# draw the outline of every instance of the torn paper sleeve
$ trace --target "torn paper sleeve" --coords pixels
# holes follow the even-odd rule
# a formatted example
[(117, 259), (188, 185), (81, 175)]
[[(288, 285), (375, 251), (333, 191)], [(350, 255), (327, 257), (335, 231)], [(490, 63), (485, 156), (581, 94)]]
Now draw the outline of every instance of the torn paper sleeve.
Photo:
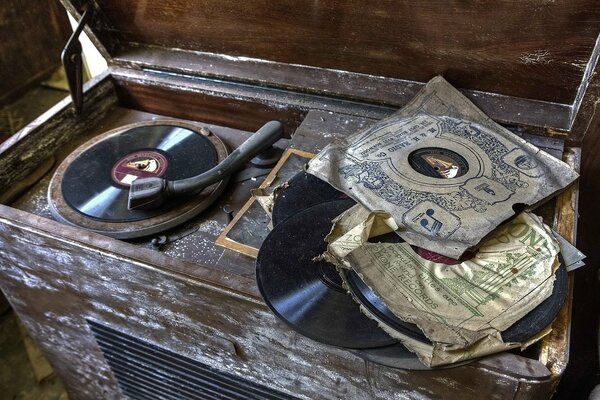
[[(395, 231), (398, 228), (393, 219), (390, 215), (384, 212), (371, 212), (362, 206), (357, 204), (344, 212), (333, 221), (333, 227), (331, 231), (325, 239), (329, 243), (336, 243), (328, 247), (332, 257), (328, 258), (340, 261), (344, 259), (348, 254), (363, 244), (367, 242), (370, 237), (374, 237)], [(342, 263), (340, 266), (346, 266)]]
[(356, 213), (366, 218), (342, 214), (337, 222), (363, 220), (354, 227), (336, 224), (327, 252), (340, 263), (351, 267), (399, 319), (416, 324), (437, 347), (450, 351), (464, 350), (482, 340), (488, 344), (498, 340), (502, 344), (499, 334), (551, 295), (554, 279), (554, 272), (558, 265), (558, 246), (550, 231), (537, 216), (524, 212), (496, 231), (485, 241), (476, 255), (471, 259), (452, 266), (433, 262), (423, 259), (406, 243), (367, 243), (369, 234), (361, 230), (368, 230), (377, 219), (387, 215), (355, 209)]
[(275, 200), (275, 191), (269, 194), (265, 189), (261, 188), (257, 188), (250, 191), (252, 195), (271, 219), (272, 217), (273, 208)]
[(499, 337), (492, 335), (484, 337), (471, 345), (464, 348), (453, 348), (442, 343), (425, 343), (402, 334), (389, 326), (383, 321), (378, 318), (367, 309), (361, 306), (361, 311), (370, 318), (378, 322), (379, 326), (389, 334), (400, 341), (406, 348), (415, 353), (421, 362), (428, 367), (442, 367), (447, 365), (470, 361), (474, 359), (519, 347), (523, 349), (536, 342), (551, 332), (551, 328), (547, 327), (530, 339), (525, 343), (504, 343)]
[(487, 117), (473, 104), (441, 77), (436, 77), (430, 81), (412, 101), (400, 111), (364, 130), (330, 144), (309, 162), (307, 172), (318, 177), (349, 196), (371, 211), (380, 210), (388, 212), (399, 227), (398, 234), (408, 243), (457, 260), (467, 250), (477, 247), (485, 237), (497, 227), (514, 216), (514, 205), (534, 207), (562, 190), (579, 176), (571, 167), (520, 138)]

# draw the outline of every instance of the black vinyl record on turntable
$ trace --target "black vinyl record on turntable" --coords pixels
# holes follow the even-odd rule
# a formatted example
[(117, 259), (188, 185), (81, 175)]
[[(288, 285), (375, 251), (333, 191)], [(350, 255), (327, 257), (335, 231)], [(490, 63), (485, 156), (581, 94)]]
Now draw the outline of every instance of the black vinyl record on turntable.
[(50, 182), (48, 193), (49, 208), (56, 220), (120, 239), (127, 239), (152, 235), (180, 224), (197, 215), (213, 203), (224, 189), (231, 174), (242, 167), (248, 160), (270, 146), (282, 136), (282, 125), (275, 121), (267, 123), (238, 148), (228, 155), (227, 148), (220, 139), (206, 128), (186, 121), (176, 120), (156, 120), (128, 125), (107, 132), (89, 141), (78, 148), (61, 163)]

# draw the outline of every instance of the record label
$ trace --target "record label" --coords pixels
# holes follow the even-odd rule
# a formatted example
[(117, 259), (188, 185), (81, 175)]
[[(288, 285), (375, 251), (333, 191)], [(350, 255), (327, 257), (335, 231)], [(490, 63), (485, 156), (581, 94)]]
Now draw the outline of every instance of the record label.
[(149, 151), (137, 151), (127, 155), (118, 161), (112, 169), (111, 176), (114, 182), (128, 188), (135, 179), (145, 177), (159, 177), (163, 175), (167, 169), (168, 165), (168, 160), (164, 155), (157, 151), (147, 150)]
[(409, 155), (408, 160), (411, 167), (416, 171), (428, 177), (444, 179), (450, 179), (460, 177), (466, 174), (469, 170), (467, 161), (459, 154), (451, 150), (433, 147), (427, 147), (416, 150)]

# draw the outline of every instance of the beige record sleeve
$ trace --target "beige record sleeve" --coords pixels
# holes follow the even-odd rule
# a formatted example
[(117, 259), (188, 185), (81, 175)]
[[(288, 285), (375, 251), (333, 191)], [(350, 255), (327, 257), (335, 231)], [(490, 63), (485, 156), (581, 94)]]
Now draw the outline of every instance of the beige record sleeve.
[(356, 200), (371, 211), (382, 210), (391, 214), (399, 228), (397, 233), (409, 243), (457, 259), (468, 249), (474, 247), (489, 233), (503, 222), (514, 216), (515, 210), (530, 209), (573, 182), (579, 176), (569, 166), (520, 138), (493, 121), (441, 77), (436, 77), (403, 109), (367, 129), (330, 144), (309, 163), (308, 172), (324, 180)]

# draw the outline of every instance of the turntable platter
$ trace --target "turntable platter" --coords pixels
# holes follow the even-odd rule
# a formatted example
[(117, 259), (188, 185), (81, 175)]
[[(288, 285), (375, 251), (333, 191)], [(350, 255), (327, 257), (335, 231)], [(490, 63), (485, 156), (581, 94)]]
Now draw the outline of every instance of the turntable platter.
[(183, 198), (175, 198), (160, 207), (146, 210), (129, 209), (127, 205), (130, 184), (137, 178), (158, 176), (171, 180), (185, 179), (202, 173), (214, 167), (226, 157), (227, 149), (218, 137), (197, 125), (184, 121), (157, 120), (127, 125), (107, 132), (85, 143), (68, 156), (58, 168), (49, 186), (48, 197), (51, 213), (58, 220), (117, 238), (126, 239), (150, 235), (175, 226), (198, 214), (211, 204), (223, 190), (227, 182), (227, 178), (210, 186), (194, 196)]

